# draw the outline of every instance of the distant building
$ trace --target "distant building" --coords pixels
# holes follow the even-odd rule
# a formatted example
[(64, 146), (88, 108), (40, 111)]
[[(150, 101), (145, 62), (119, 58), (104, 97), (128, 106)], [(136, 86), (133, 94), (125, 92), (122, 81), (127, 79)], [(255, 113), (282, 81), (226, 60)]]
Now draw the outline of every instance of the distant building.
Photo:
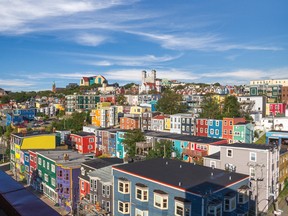
[(149, 91), (155, 91), (160, 93), (161, 92), (161, 88), (162, 84), (161, 83), (161, 79), (157, 79), (156, 76), (156, 70), (152, 70), (150, 74), (147, 77), (147, 73), (144, 69), (144, 71), (142, 71), (142, 78), (140, 87), (139, 92), (140, 93), (149, 93)]
[(270, 79), (266, 80), (252, 80), (250, 81), (250, 85), (265, 85), (263, 84), (272, 85), (279, 85), (288, 86), (288, 79)]
[(80, 86), (90, 86), (94, 84), (101, 84), (101, 85), (105, 82), (107, 82), (106, 78), (104, 76), (100, 75), (96, 76), (88, 77), (82, 77), (80, 80)]

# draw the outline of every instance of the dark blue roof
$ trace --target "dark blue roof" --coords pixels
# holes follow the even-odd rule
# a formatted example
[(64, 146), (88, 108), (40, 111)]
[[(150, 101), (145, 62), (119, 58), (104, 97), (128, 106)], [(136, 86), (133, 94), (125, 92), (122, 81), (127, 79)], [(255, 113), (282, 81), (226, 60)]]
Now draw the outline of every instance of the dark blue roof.
[(3, 209), (9, 215), (13, 211), (13, 215), (30, 216), (37, 216), (42, 215), (57, 216), (61, 215), (59, 213), (49, 206), (36, 196), (25, 188), (25, 187), (16, 181), (3, 171), (0, 171), (0, 205)]

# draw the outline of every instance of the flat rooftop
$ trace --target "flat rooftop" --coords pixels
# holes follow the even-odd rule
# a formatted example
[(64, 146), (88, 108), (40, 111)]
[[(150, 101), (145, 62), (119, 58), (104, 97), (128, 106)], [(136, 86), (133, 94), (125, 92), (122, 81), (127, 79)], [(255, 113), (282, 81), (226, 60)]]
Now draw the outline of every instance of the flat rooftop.
[(246, 143), (235, 143), (231, 144), (225, 144), (220, 146), (225, 146), (231, 148), (243, 148), (252, 149), (267, 150), (271, 149), (271, 145), (266, 144), (262, 144)]
[(57, 135), (54, 133), (43, 131), (30, 131), (32, 132), (20, 133), (11, 133), (14, 135), (20, 137), (29, 137), (33, 136), (48, 135)]
[(144, 178), (154, 181), (181, 189), (200, 195), (204, 195), (208, 192), (214, 192), (218, 190), (222, 189), (234, 183), (238, 183), (239, 181), (248, 179), (248, 175), (224, 171), (225, 170), (215, 169), (211, 168), (184, 162), (177, 160), (158, 158), (154, 159), (114, 166), (113, 165), (113, 169), (119, 171), (124, 171), (129, 174), (137, 175), (140, 179)]
[(208, 137), (197, 136), (178, 134), (166, 132), (149, 131), (145, 131), (144, 134), (146, 136), (150, 136), (162, 138), (179, 140), (192, 142), (205, 143), (212, 143), (221, 141), (225, 141), (225, 139), (212, 138)]

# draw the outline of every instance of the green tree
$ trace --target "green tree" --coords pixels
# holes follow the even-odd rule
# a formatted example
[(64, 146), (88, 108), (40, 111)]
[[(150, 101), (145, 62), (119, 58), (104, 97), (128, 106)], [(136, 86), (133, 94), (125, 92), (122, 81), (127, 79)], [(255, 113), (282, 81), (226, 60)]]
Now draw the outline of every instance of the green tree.
[(200, 113), (200, 118), (220, 119), (222, 118), (221, 112), (220, 105), (217, 101), (213, 96), (212, 94), (207, 94), (204, 98), (201, 104), (202, 106), (202, 110), (203, 110), (201, 114)]
[(116, 103), (119, 105), (127, 105), (127, 98), (123, 95), (125, 94), (119, 94), (118, 96), (117, 94)]
[(126, 89), (129, 89), (134, 85), (136, 84), (132, 82), (133, 83), (129, 83), (123, 86), (125, 90)]
[(10, 98), (11, 100), (10, 96), (6, 95), (4, 96), (2, 96), (1, 99), (1, 103), (5, 104), (10, 102)]
[(224, 101), (223, 112), (223, 116), (226, 117), (241, 117), (240, 106), (239, 102), (238, 101), (236, 96), (227, 96)]
[(161, 98), (158, 101), (156, 107), (157, 111), (163, 112), (163, 113), (172, 115), (170, 114), (182, 113), (187, 111), (187, 105), (183, 104), (182, 101), (182, 96), (178, 94), (171, 90), (168, 90), (163, 93)]
[(156, 142), (154, 148), (149, 151), (147, 157), (147, 159), (158, 158), (171, 158), (172, 152), (175, 152), (175, 149), (173, 147), (173, 142), (169, 140), (161, 140), (158, 142)]
[(136, 150), (136, 142), (146, 141), (144, 135), (142, 131), (138, 129), (135, 130), (132, 130), (128, 131), (125, 135), (125, 139), (123, 141), (124, 147), (126, 151), (128, 156), (133, 158), (135, 156)]

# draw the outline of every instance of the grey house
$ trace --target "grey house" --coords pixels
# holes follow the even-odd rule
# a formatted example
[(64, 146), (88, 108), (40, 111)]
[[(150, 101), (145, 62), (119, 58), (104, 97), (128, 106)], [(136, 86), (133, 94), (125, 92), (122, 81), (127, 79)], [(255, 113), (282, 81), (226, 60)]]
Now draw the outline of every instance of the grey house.
[(98, 214), (101, 215), (101, 214), (106, 215), (112, 215), (111, 212), (113, 212), (113, 181), (112, 170), (112, 166), (113, 165), (101, 168), (89, 173), (88, 175), (90, 179), (90, 199), (91, 203), (95, 204), (96, 208), (95, 209)]
[(204, 166), (212, 167), (229, 171), (230, 172), (235, 172), (250, 175), (250, 190), (251, 198), (258, 206), (258, 208), (255, 205), (255, 210), (257, 208), (258, 212), (267, 212), (270, 203), (278, 196), (278, 189), (279, 185), (278, 181), (279, 173), (279, 150), (274, 146), (258, 144), (236, 143), (234, 144), (220, 145), (220, 152), (204, 157)]

